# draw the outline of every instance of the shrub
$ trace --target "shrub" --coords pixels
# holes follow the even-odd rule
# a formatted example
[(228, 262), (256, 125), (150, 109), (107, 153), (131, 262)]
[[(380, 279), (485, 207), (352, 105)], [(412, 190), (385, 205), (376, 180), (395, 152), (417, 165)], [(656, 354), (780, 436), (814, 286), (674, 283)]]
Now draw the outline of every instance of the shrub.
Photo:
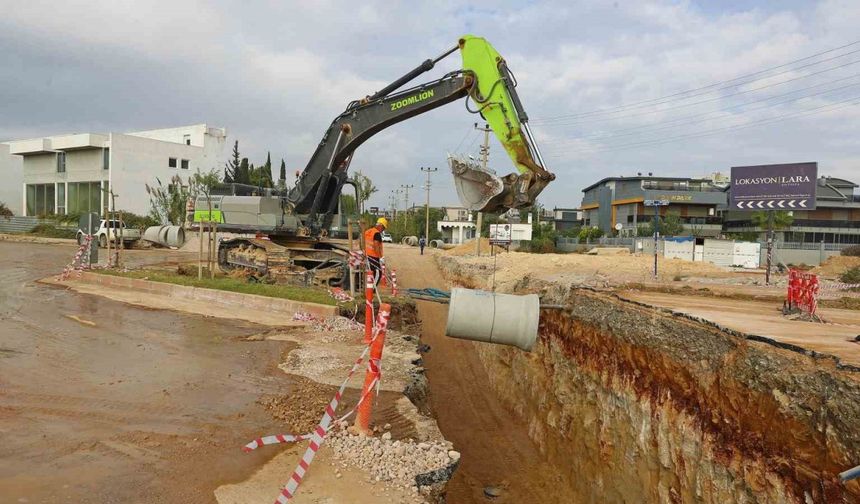
[(69, 238), (74, 239), (76, 236), (76, 230), (68, 228), (60, 228), (52, 224), (44, 223), (43, 224), (39, 224), (33, 228), (32, 233), (40, 236), (52, 238)]
[[(840, 277), (841, 282), (845, 283), (854, 284), (860, 284), (860, 266), (848, 269), (841, 274)], [(860, 290), (860, 288), (853, 288), (852, 291)]]
[(0, 217), (6, 217), (8, 218), (14, 216), (14, 213), (7, 207), (5, 203), (1, 202), (0, 203)]
[(841, 250), (841, 256), (847, 256), (860, 257), (860, 245), (852, 245)]

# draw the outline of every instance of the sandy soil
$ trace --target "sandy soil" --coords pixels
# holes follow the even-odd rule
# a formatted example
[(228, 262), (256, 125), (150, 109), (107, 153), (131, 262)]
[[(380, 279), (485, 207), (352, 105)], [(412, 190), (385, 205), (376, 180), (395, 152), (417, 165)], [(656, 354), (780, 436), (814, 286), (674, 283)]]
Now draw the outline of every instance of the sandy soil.
[(634, 291), (627, 291), (619, 294), (624, 298), (703, 318), (742, 332), (769, 337), (777, 341), (793, 344), (804, 348), (838, 356), (845, 363), (860, 366), (860, 344), (853, 339), (860, 334), (860, 311), (825, 308), (819, 309), (818, 314), (829, 323), (819, 323), (788, 319), (781, 314), (781, 304), (772, 302), (748, 301)]
[[(448, 487), (448, 501), (452, 504), (485, 503), (489, 501), (483, 494), (484, 487), (492, 485), (502, 488), (502, 495), (492, 501), (500, 503), (560, 503), (571, 502), (565, 489), (571, 485), (563, 481), (556, 468), (547, 463), (528, 435), (528, 426), (519, 420), (516, 414), (501, 406), (490, 391), (489, 381), (471, 342), (446, 338), (444, 332), (448, 306), (419, 300), (418, 308), (423, 327), (421, 340), (432, 348), (424, 357), (430, 388), (430, 402), (442, 433), (462, 454), (461, 463)], [(448, 288), (435, 265), (434, 255), (442, 252), (432, 251), (420, 257), (416, 248), (386, 246), (386, 260), (397, 269), (399, 282), (405, 287), (425, 287)]]

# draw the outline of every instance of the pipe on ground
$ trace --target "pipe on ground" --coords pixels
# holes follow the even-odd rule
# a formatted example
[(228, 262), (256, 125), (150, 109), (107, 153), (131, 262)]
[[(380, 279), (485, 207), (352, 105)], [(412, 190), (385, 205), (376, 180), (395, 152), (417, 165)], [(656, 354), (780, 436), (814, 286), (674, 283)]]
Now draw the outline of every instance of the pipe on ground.
[(521, 296), (460, 288), (455, 288), (451, 291), (446, 328), (446, 336), (454, 338), (514, 346), (530, 352), (537, 338), (540, 304), (539, 297), (535, 294)]
[(430, 248), (442, 248), (445, 244), (444, 240), (440, 240), (436, 239), (438, 240), (431, 240), (429, 243)]
[(185, 234), (184, 229), (180, 226), (150, 226), (144, 232), (142, 238), (147, 241), (166, 247), (177, 248), (181, 247), (185, 241)]
[(401, 243), (410, 246), (417, 246), (418, 242), (418, 237), (413, 235), (414, 236), (406, 236), (402, 238)]

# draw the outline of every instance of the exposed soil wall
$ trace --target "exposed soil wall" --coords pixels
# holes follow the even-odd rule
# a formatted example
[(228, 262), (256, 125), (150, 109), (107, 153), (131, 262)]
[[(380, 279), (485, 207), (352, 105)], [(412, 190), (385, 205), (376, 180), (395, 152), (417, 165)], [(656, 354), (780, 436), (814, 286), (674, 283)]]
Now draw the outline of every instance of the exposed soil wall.
[[(617, 299), (610, 293), (530, 284), (528, 290), (542, 289), (545, 301), (566, 306), (565, 310), (542, 310), (539, 342), (532, 354), (490, 344), (477, 347), (498, 397), (528, 422), (530, 434), (551, 462), (567, 469), (571, 481), (582, 482), (574, 490), (582, 502), (860, 502), (860, 486), (855, 482), (844, 485), (838, 482), (837, 473), (860, 463), (860, 373), (837, 367), (832, 360), (807, 356), (653, 309)], [(453, 280), (466, 284), (480, 282), (446, 261), (440, 265)]]

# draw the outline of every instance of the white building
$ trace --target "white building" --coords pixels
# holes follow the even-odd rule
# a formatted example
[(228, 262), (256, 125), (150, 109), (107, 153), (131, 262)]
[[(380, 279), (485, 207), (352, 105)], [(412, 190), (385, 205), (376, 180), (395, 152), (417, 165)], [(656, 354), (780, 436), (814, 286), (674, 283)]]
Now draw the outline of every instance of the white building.
[(7, 207), (17, 215), (20, 214), (23, 202), (21, 187), (23, 180), (22, 157), (9, 154), (10, 146), (5, 143), (0, 143), (0, 177), (2, 177), (2, 183), (0, 183), (0, 202), (4, 203)]
[(8, 142), (11, 154), (23, 157), (23, 179), (18, 186), (21, 191), (21, 215), (62, 214), (95, 211), (101, 212), (108, 202), (105, 192), (110, 187), (116, 196), (116, 209), (140, 214), (147, 214), (151, 205), (144, 185), (154, 185), (158, 178), (166, 187), (176, 174), (185, 182), (198, 169), (203, 172), (224, 167), (225, 128), (211, 128), (204, 124), (128, 133), (91, 133), (63, 135)]
[(474, 238), (476, 231), (476, 226), (473, 220), (472, 213), (463, 207), (455, 206), (447, 206), (442, 208), (445, 212), (445, 219), (437, 221), (437, 230), (442, 234), (443, 239), (446, 243), (459, 244), (464, 243), (468, 240)]

